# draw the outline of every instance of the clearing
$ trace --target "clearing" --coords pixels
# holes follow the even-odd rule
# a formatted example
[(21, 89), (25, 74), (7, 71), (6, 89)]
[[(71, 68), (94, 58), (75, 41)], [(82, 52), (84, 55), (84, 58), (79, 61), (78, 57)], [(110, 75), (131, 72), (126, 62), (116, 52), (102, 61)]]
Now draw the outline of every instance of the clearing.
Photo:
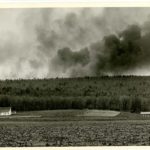
[[(24, 146), (28, 147), (35, 146), (101, 146), (114, 145), (112, 146), (123, 145), (150, 145), (150, 138), (149, 134), (150, 128), (150, 120), (147, 118), (143, 118), (140, 114), (136, 114), (127, 112), (112, 111), (106, 110), (89, 110), (57, 110), (37, 111), (21, 112), (17, 112), (17, 114), (4, 118), (0, 118), (0, 147), (20, 147)], [(35, 117), (39, 115), (41, 117)]]
[(104, 110), (88, 110), (84, 112), (83, 116), (96, 116), (99, 117), (97, 116), (106, 117), (113, 117), (118, 115), (121, 113), (118, 111)]

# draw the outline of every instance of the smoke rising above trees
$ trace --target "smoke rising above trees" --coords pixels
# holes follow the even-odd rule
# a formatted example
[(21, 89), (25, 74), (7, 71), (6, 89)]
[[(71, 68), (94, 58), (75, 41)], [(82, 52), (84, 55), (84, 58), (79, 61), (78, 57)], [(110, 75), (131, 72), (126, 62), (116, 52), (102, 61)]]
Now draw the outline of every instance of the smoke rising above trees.
[[(103, 40), (100, 42), (92, 45), (90, 51), (91, 54), (93, 49), (95, 50), (94, 62), (96, 63), (93, 63), (92, 59), (88, 58), (88, 62), (85, 66), (90, 63), (92, 67), (88, 69), (92, 72), (92, 75), (102, 75), (106, 74), (121, 75), (125, 73), (125, 72), (139, 67), (140, 66), (146, 65), (150, 63), (150, 43), (149, 45), (150, 37), (150, 32), (147, 33), (142, 36), (142, 29), (137, 25), (130, 25), (124, 30), (117, 34), (111, 34), (107, 36), (104, 36)], [(63, 56), (65, 56), (69, 58), (70, 59), (63, 59), (64, 63), (67, 68), (67, 64), (77, 65), (76, 64), (76, 63), (72, 64), (73, 58), (68, 54), (71, 52), (68, 48), (68, 52), (64, 49), (62, 50), (58, 50), (57, 56), (61, 61)], [(85, 53), (78, 53), (78, 57), (83, 59), (77, 63), (83, 64), (82, 63), (89, 53), (88, 49)], [(68, 68), (70, 67), (69, 65)]]
[[(142, 39), (141, 34), (141, 30), (139, 26), (135, 25), (132, 25), (130, 26), (119, 34), (117, 35), (111, 35), (104, 37), (104, 41), (103, 54), (100, 55), (98, 59), (98, 62), (94, 65), (96, 65), (96, 73), (103, 72), (109, 73), (110, 72), (114, 74), (121, 74), (128, 70), (133, 69), (139, 65), (140, 65), (142, 57), (142, 49), (141, 44), (140, 44)], [(103, 58), (103, 55), (105, 55), (105, 58)], [(106, 52), (106, 56), (105, 54)]]
[(0, 79), (13, 78), (47, 78), (54, 77), (87, 76), (114, 75), (130, 74), (133, 75), (149, 75), (150, 73), (150, 29), (150, 9), (148, 8), (43, 8), (35, 9), (0, 9), (0, 37), (1, 41), (0, 46)]

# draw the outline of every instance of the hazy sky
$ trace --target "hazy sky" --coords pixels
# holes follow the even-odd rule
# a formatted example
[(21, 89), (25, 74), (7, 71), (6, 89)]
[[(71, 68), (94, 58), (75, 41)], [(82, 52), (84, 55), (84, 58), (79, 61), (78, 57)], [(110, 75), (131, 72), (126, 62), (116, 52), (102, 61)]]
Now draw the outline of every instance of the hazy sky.
[[(107, 74), (125, 74), (150, 75), (150, 61), (147, 60), (150, 55), (149, 45), (146, 48), (138, 45), (144, 49), (144, 56), (148, 55), (145, 62), (143, 57), (134, 61), (134, 65), (129, 64), (129, 68), (118, 59), (119, 55), (116, 57), (110, 57), (111, 52), (116, 51), (112, 43), (111, 48), (107, 45), (104, 37), (108, 37), (113, 34), (115, 36), (119, 39), (119, 50), (122, 51), (126, 48), (122, 47), (123, 43), (129, 43), (128, 40), (124, 42), (125, 36), (123, 36), (123, 42), (122, 41), (119, 36), (121, 32), (129, 28), (130, 33), (130, 25), (136, 25), (140, 27), (142, 39), (135, 39), (130, 43), (134, 44), (146, 40), (147, 44), (150, 27), (150, 8), (56, 8), (45, 8), (37, 9), (39, 8), (29, 9), (25, 8), (18, 9), (0, 9), (0, 79), (13, 78), (36, 78), (59, 77), (94, 75)], [(113, 66), (111, 59), (117, 59), (117, 68), (113, 63)], [(121, 55), (121, 59), (125, 57), (130, 57), (130, 52), (128, 52), (128, 55)], [(132, 58), (136, 57), (138, 54), (132, 54)], [(137, 45), (136, 47), (133, 49), (137, 49)], [(130, 60), (132, 64), (131, 57)], [(107, 50), (112, 49), (114, 50)]]

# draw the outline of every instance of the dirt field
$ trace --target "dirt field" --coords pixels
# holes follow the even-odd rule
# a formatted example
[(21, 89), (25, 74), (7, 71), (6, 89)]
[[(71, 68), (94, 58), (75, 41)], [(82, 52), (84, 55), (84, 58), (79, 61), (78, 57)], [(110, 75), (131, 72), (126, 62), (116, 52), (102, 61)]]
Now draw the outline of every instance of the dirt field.
[(62, 122), (61, 120), (56, 122), (0, 122), (0, 146), (14, 146), (12, 147), (21, 146), (77, 146), (99, 146), (104, 145), (102, 146), (115, 145), (150, 145), (150, 121), (66, 121)]
[(141, 115), (132, 113), (101, 110), (53, 110), (51, 111), (41, 111), (21, 112), (17, 112), (17, 114), (7, 117), (0, 118), (0, 147), (20, 147), (24, 146), (28, 147), (43, 146), (106, 146), (111, 145), (115, 146), (120, 145), (150, 145), (150, 122), (149, 118), (142, 118)]

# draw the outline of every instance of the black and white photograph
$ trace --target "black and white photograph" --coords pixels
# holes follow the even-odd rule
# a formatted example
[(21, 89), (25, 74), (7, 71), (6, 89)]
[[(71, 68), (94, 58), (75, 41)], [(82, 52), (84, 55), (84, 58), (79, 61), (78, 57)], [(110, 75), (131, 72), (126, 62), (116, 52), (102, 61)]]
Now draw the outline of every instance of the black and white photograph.
[(0, 8), (0, 147), (67, 147), (90, 146), (150, 146), (150, 7), (49, 7), (44, 8)]

